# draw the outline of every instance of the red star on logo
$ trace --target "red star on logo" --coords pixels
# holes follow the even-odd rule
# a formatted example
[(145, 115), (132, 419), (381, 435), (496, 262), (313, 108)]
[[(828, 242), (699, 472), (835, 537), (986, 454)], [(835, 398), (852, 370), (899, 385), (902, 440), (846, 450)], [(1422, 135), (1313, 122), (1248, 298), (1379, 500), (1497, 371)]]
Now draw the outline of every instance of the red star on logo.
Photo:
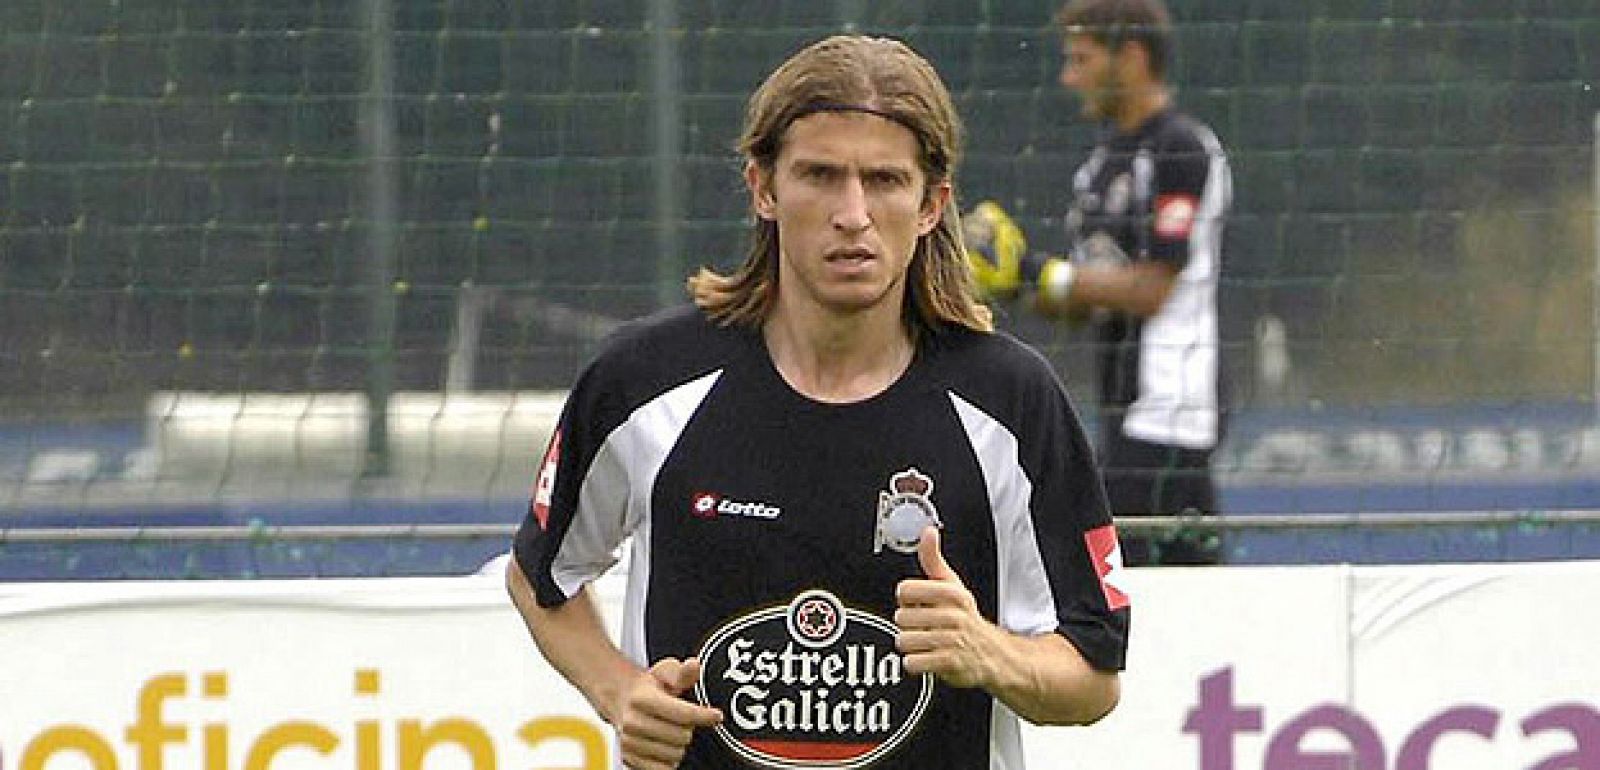
[(825, 603), (820, 601), (811, 601), (797, 611), (797, 627), (809, 637), (819, 639), (827, 636), (834, 627), (835, 619), (833, 609)]

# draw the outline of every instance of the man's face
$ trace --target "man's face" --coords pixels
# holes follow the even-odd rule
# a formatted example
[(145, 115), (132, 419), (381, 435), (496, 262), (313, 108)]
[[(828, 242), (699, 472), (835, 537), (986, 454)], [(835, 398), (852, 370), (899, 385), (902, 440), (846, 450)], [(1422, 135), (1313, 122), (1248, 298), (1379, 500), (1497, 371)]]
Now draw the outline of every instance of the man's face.
[(1082, 102), (1081, 111), (1084, 117), (1093, 120), (1113, 119), (1120, 100), (1120, 80), (1117, 76), (1115, 59), (1108, 48), (1088, 35), (1074, 33), (1067, 35), (1063, 43), (1064, 61), (1059, 77), (1061, 85), (1080, 96)]
[(903, 297), (905, 277), (919, 237), (937, 226), (949, 188), (940, 184), (931, 190), (917, 162), (920, 144), (908, 128), (867, 112), (815, 112), (790, 124), (770, 177), (751, 165), (745, 172), (758, 215), (777, 224), (780, 255), (779, 306), (816, 309), (830, 315), (848, 315), (885, 306), (897, 313)]

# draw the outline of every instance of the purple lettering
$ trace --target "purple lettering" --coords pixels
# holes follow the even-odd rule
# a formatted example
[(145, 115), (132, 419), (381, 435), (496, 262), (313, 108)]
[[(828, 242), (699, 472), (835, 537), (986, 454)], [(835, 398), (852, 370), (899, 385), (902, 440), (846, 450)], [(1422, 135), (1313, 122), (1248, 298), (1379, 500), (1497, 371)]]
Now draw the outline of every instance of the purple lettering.
[(1197, 734), (1200, 742), (1200, 770), (1234, 770), (1234, 734), (1240, 732), (1259, 732), (1262, 728), (1262, 708), (1258, 706), (1236, 708), (1233, 699), (1233, 669), (1229, 666), (1203, 678), (1199, 687), (1199, 704), (1188, 713), (1182, 732)]
[[(1334, 703), (1324, 703), (1303, 712), (1276, 730), (1269, 730), (1261, 770), (1389, 770), (1388, 751), (1373, 724), (1350, 707)], [(1199, 679), (1198, 701), (1188, 712), (1181, 732), (1196, 735), (1199, 743), (1199, 770), (1235, 770), (1238, 735), (1264, 732), (1264, 706), (1235, 703), (1234, 668), (1228, 665)], [(1560, 731), (1572, 736), (1572, 748), (1547, 757), (1523, 770), (1600, 770), (1600, 710), (1588, 703), (1575, 701), (1555, 704), (1529, 715), (1519, 723), (1524, 736)], [(1485, 741), (1495, 741), (1503, 713), (1486, 705), (1464, 704), (1445, 709), (1420, 724), (1405, 737), (1394, 757), (1393, 770), (1433, 770), (1437, 746), (1451, 733), (1469, 734)]]
[(1434, 745), (1446, 732), (1469, 732), (1486, 739), (1492, 738), (1497, 728), (1500, 715), (1497, 711), (1477, 706), (1460, 706), (1442, 712), (1420, 725), (1403, 743), (1397, 757), (1396, 770), (1428, 770), (1430, 757)]
[[(1385, 752), (1380, 738), (1373, 727), (1359, 715), (1341, 705), (1327, 704), (1309, 710), (1287, 724), (1273, 737), (1268, 746), (1265, 762), (1265, 770), (1385, 770)], [(1351, 753), (1302, 752), (1299, 744), (1307, 735), (1316, 730), (1327, 730), (1339, 733), (1350, 743)]]
[(1600, 766), (1600, 712), (1587, 704), (1577, 703), (1566, 703), (1557, 705), (1531, 715), (1521, 722), (1524, 736), (1554, 730), (1565, 730), (1573, 736), (1575, 745), (1573, 750), (1550, 757), (1531, 767), (1527, 770), (1586, 770)]

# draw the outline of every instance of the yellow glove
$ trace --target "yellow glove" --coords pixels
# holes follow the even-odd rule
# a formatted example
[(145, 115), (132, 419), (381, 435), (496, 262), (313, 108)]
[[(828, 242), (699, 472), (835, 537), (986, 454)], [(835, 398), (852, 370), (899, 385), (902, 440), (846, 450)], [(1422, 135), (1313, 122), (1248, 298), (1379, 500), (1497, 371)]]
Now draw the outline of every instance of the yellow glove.
[(1023, 282), (1022, 265), (1027, 246), (1024, 234), (1007, 213), (995, 201), (983, 201), (963, 217), (962, 222), (968, 262), (976, 283), (985, 296), (992, 298), (1012, 297), (1020, 291)]

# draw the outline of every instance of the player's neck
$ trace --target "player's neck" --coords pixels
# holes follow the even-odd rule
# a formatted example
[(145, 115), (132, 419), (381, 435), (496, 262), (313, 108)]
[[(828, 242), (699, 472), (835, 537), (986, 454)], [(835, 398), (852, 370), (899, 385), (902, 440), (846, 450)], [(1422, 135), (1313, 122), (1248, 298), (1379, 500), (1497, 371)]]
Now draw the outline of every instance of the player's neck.
[(810, 399), (828, 403), (849, 403), (868, 399), (887, 389), (906, 371), (913, 357), (914, 344), (900, 317), (874, 314), (858, 318), (813, 317), (791, 312), (778, 312), (763, 326), (763, 336), (774, 365), (791, 388)]
[(1153, 116), (1168, 108), (1171, 102), (1170, 93), (1163, 83), (1153, 82), (1132, 89), (1122, 104), (1115, 120), (1119, 132), (1126, 134), (1134, 133)]

